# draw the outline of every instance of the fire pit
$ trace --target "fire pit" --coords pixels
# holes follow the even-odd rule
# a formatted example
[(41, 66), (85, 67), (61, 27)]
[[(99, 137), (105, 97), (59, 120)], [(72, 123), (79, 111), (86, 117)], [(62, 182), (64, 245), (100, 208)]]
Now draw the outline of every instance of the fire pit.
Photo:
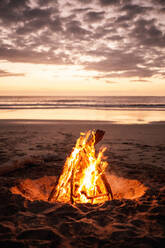
[(96, 131), (89, 131), (86, 133), (81, 133), (71, 153), (67, 158), (61, 175), (58, 180), (55, 176), (45, 176), (41, 178), (33, 180), (29, 179), (22, 180), (18, 185), (11, 188), (12, 193), (21, 195), (31, 201), (38, 200), (53, 202), (72, 203), (70, 204), (82, 203), (99, 204), (110, 200), (126, 198), (127, 199), (135, 199), (142, 196), (145, 192), (147, 188), (137, 180), (131, 180), (111, 174), (105, 173), (108, 164), (104, 155), (106, 147), (101, 147), (97, 153), (95, 149), (96, 144), (104, 137), (104, 131), (100, 130)]

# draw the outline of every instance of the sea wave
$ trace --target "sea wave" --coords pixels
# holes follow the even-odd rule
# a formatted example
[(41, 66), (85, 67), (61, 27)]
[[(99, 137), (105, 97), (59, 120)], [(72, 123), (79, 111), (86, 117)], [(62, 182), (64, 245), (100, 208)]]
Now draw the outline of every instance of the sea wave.
[(72, 108), (83, 108), (102, 109), (112, 109), (116, 108), (121, 109), (160, 109), (165, 110), (165, 104), (106, 104), (86, 103), (80, 102), (82, 103), (76, 103), (69, 101), (71, 102), (61, 103), (56, 101), (56, 103), (24, 103), (4, 104), (0, 104), (0, 109), (54, 109), (65, 108), (63, 109)]

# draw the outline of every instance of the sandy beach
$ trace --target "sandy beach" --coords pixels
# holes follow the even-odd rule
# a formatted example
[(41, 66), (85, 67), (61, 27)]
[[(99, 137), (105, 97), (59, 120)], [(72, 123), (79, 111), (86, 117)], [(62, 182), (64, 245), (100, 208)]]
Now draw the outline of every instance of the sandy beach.
[(133, 0), (77, 0), (0, 0), (0, 144), (0, 248), (165, 248), (165, 0), (151, 0), (147, 1)]
[[(7, 248), (41, 247), (45, 248), (50, 247), (113, 247), (148, 248), (152, 247), (157, 248), (165, 247), (165, 131), (165, 123), (157, 123), (136, 125), (114, 124), (107, 122), (85, 121), (36, 121), (24, 120), (20, 121), (0, 120), (0, 168), (7, 166), (13, 166), (20, 163), (22, 167), (0, 176), (0, 247)], [(61, 172), (67, 156), (69, 155), (80, 133), (90, 129), (101, 129), (105, 131), (104, 139), (97, 146), (97, 150), (102, 145), (108, 146), (106, 153), (108, 164), (106, 174), (114, 194), (114, 200), (106, 202), (100, 205), (82, 204), (73, 205), (60, 203), (48, 202), (47, 199)]]

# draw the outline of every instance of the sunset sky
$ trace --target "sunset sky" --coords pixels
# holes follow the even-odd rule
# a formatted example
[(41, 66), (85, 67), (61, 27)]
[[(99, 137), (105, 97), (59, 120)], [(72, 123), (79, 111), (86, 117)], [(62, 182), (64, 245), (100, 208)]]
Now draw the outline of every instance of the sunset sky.
[(0, 95), (165, 95), (165, 0), (150, 0), (146, 1), (138, 0), (0, 0)]

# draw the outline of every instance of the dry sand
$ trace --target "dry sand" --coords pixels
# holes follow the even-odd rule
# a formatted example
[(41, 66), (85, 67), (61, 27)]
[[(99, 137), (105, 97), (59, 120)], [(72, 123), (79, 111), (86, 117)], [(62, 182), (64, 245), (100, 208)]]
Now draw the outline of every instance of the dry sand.
[[(152, 247), (157, 248), (165, 247), (165, 124), (161, 123), (144, 125), (117, 125), (104, 122), (70, 121), (35, 122), (33, 121), (0, 121), (0, 166), (9, 165), (14, 165), (17, 161), (22, 163), (23, 168), (14, 171), (0, 177), (0, 248), (49, 247), (105, 247), (148, 248)], [(86, 131), (94, 128), (98, 128), (106, 131), (104, 138), (97, 146), (104, 144), (108, 147), (106, 154), (109, 165), (107, 172), (107, 176), (111, 185), (115, 200), (99, 205), (82, 204), (74, 206), (67, 204), (48, 202), (47, 197), (60, 174), (67, 155), (71, 150), (81, 131)], [(19, 193), (14, 195), (12, 192)]]

